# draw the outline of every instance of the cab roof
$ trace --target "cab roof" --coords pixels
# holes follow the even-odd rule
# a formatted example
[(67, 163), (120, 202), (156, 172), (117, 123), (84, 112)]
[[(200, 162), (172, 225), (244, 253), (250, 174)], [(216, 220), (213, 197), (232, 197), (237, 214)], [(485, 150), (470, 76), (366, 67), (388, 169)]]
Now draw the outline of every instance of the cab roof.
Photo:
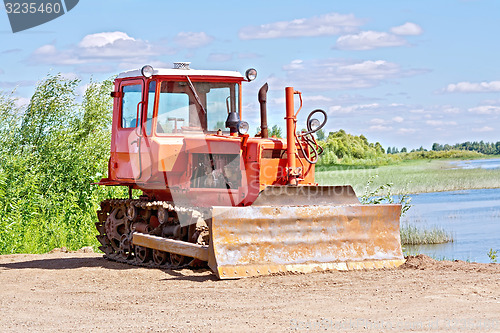
[[(202, 76), (212, 76), (227, 77), (231, 77), (239, 79), (244, 80), (244, 78), (242, 74), (236, 71), (212, 70), (179, 69), (154, 68), (153, 76), (185, 76), (187, 75), (191, 77)], [(143, 77), (140, 69), (131, 70), (120, 73), (117, 78), (119, 79), (124, 78), (139, 77)]]

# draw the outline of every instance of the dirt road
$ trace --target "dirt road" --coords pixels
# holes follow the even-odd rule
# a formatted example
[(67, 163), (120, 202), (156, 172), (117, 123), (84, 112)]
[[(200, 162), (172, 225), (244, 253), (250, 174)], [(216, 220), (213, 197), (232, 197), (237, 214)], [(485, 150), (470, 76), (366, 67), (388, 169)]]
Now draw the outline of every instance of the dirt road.
[(500, 332), (500, 264), (472, 264), (461, 262), (438, 262), (424, 256), (412, 258), (401, 268), (393, 270), (332, 272), (298, 275), (274, 276), (217, 282), (209, 271), (171, 271), (133, 267), (104, 260), (99, 253), (55, 253), (40, 255), (12, 255), (0, 256), (0, 332), (34, 331), (39, 332), (190, 332), (247, 332), (316, 331), (350, 332), (415, 331), (469, 331), (477, 329), (494, 332)]

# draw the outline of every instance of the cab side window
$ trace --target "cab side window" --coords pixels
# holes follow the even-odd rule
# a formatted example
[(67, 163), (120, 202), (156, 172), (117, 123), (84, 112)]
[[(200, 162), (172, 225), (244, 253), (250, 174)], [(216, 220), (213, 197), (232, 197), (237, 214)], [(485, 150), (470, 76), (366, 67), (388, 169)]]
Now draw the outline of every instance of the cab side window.
[(140, 122), (140, 110), (138, 113), (138, 105), (142, 99), (142, 84), (135, 84), (123, 86), (122, 91), (123, 92), (121, 114), (121, 128), (133, 128), (137, 127)]

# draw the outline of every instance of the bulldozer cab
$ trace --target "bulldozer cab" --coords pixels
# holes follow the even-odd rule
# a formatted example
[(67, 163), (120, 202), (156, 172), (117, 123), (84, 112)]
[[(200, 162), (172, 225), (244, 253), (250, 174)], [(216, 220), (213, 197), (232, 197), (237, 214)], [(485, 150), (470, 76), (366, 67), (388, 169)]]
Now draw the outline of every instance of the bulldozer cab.
[(166, 136), (199, 131), (206, 133), (215, 133), (219, 131), (226, 131), (225, 123), (229, 113), (235, 113), (240, 115), (240, 83), (242, 79), (224, 77), (214, 78), (200, 77), (192, 74), (183, 76), (157, 76), (153, 78), (145, 78), (131, 77), (120, 80), (117, 87), (119, 92), (115, 95), (121, 98), (118, 106), (120, 127), (116, 128), (128, 130), (134, 128), (139, 136)]
[[(243, 77), (238, 72), (216, 71), (201, 71), (182, 69), (157, 70), (155, 75), (145, 76), (140, 70), (121, 73), (115, 82), (115, 90), (111, 95), (115, 97), (110, 166), (110, 174), (114, 172), (117, 179), (123, 181), (128, 180), (132, 184), (139, 182), (146, 182), (158, 168), (158, 155), (154, 150), (163, 145), (174, 146), (180, 142), (172, 138), (198, 137), (206, 135), (228, 135), (227, 120), (230, 114), (240, 118), (241, 102), (240, 94)], [(175, 141), (164, 141), (169, 138)]]

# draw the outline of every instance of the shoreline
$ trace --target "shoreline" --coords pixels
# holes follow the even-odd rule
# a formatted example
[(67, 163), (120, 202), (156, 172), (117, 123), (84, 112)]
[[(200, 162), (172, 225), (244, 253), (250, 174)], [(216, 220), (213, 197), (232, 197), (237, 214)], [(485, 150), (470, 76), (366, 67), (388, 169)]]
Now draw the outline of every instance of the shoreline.
[[(500, 168), (458, 168), (453, 163), (458, 162), (463, 163), (469, 161), (495, 161), (500, 159), (497, 157), (488, 159), (471, 159), (422, 160), (406, 161), (398, 164), (368, 168), (355, 167), (341, 170), (325, 170), (316, 172), (316, 180), (321, 185), (352, 185), (357, 195), (361, 196), (367, 192), (383, 186), (390, 187), (390, 195), (398, 195), (455, 191), (500, 188)], [(367, 184), (371, 181), (370, 186), (367, 190)]]

